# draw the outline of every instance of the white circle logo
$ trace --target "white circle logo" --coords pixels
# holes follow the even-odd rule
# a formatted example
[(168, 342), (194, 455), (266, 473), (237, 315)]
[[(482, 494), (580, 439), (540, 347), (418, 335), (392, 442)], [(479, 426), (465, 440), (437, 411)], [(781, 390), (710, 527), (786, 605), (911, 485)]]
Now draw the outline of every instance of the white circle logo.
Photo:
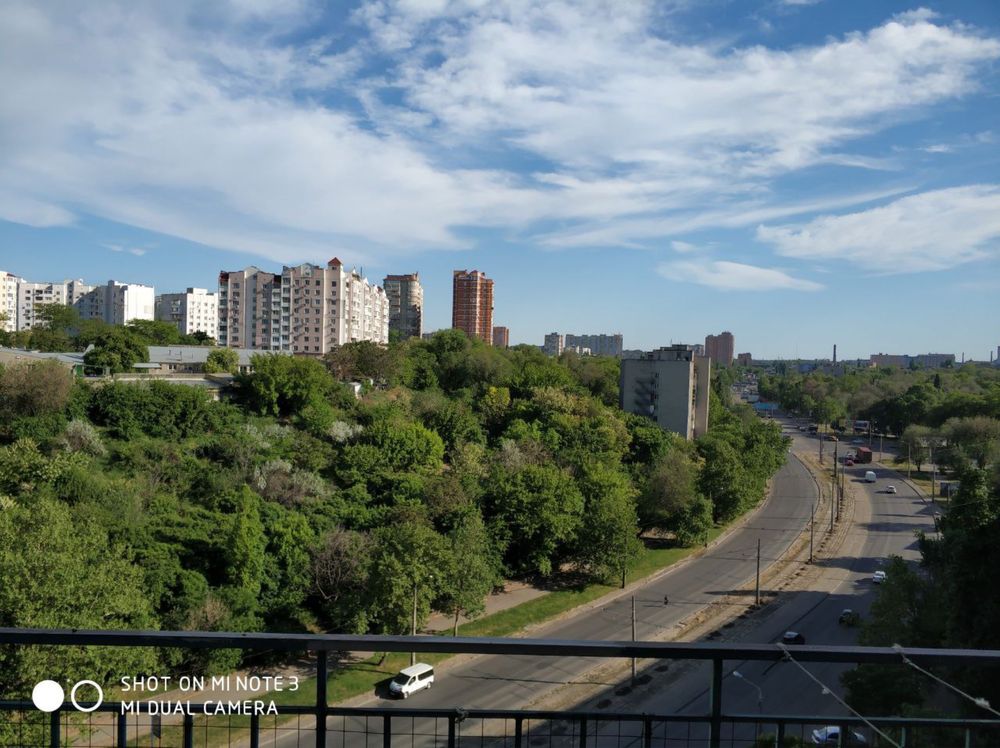
[[(95, 682), (91, 680), (81, 680), (74, 685), (70, 694), (70, 699), (73, 705), (78, 711), (85, 712), (90, 712), (94, 711), (103, 703), (104, 697), (102, 688)], [(76, 696), (78, 689), (85, 685), (90, 685), (97, 691), (97, 700), (92, 706), (84, 708), (77, 703)]]
[(51, 680), (44, 680), (37, 683), (34, 687), (32, 693), (32, 700), (35, 705), (40, 711), (48, 713), (54, 712), (62, 706), (65, 696), (64, 691), (61, 685), (55, 681)]

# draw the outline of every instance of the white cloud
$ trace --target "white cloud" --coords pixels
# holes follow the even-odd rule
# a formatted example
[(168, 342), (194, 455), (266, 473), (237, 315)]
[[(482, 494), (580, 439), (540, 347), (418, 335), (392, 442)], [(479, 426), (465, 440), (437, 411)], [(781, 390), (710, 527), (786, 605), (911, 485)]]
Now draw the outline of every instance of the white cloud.
[(719, 290), (760, 291), (789, 290), (814, 291), (824, 288), (821, 284), (792, 277), (782, 270), (762, 267), (727, 261), (677, 261), (661, 263), (657, 269), (660, 275), (668, 279), (680, 282), (688, 282), (711, 287)]
[(780, 254), (801, 259), (848, 261), (874, 272), (891, 273), (942, 270), (989, 256), (1000, 255), (1000, 185), (973, 185), (926, 192), (901, 198), (886, 205), (851, 214), (821, 216), (805, 224), (780, 226), (759, 226), (756, 238), (773, 245)]
[(675, 240), (671, 242), (671, 247), (675, 252), (682, 253), (689, 253), (697, 251), (698, 247), (691, 243), (683, 241)]
[[(331, 246), (351, 247), (351, 254), (465, 246), (458, 229), (497, 226), (551, 247), (603, 242), (626, 246), (711, 226), (749, 225), (799, 212), (770, 193), (771, 179), (816, 164), (839, 163), (866, 169), (894, 167), (875, 156), (846, 153), (844, 148), (884, 126), (884, 121), (975, 91), (977, 66), (1000, 55), (1000, 44), (962, 26), (935, 25), (925, 14), (899, 18), (869, 31), (787, 51), (758, 47), (731, 49), (691, 43), (664, 25), (670, 9), (659, 4), (459, 0), (404, 0), (366, 3), (352, 16), (370, 35), (338, 28), (293, 46), (286, 39), (308, 37), (317, 12), (313, 4), (239, 0), (205, 6), (191, 2), (47, 5), (11, 0), (0, 11), (0, 218), (40, 226), (65, 225), (82, 212), (223, 248), (254, 252), (276, 260), (325, 259)], [(532, 163), (531, 174), (513, 164)]]

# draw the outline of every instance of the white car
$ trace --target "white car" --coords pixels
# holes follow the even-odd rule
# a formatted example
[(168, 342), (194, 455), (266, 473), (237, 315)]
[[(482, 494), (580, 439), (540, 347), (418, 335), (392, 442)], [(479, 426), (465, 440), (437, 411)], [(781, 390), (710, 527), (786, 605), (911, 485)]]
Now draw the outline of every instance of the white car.
[(845, 741), (841, 744), (840, 737), (840, 726), (827, 726), (813, 731), (812, 734), (812, 743), (816, 745), (839, 746), (867, 746), (868, 742), (861, 733), (854, 731), (849, 731)]
[(430, 688), (434, 681), (434, 671), (431, 665), (424, 663), (418, 663), (400, 671), (389, 684), (389, 691), (391, 695), (406, 699), (410, 695), (425, 688)]
[(872, 579), (873, 583), (880, 584), (884, 582), (887, 578), (886, 571), (879, 570), (874, 572)]
[(895, 485), (888, 485), (886, 488), (886, 493), (889, 494), (897, 494), (897, 489)]

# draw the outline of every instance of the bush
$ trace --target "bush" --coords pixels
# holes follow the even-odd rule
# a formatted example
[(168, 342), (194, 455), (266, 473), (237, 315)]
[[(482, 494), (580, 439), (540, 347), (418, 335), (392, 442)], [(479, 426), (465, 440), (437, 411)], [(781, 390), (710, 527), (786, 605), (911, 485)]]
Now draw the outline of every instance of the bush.
[(85, 453), (95, 457), (102, 457), (106, 455), (107, 451), (96, 428), (87, 421), (75, 419), (65, 426), (66, 427), (61, 437), (61, 444), (68, 451)]

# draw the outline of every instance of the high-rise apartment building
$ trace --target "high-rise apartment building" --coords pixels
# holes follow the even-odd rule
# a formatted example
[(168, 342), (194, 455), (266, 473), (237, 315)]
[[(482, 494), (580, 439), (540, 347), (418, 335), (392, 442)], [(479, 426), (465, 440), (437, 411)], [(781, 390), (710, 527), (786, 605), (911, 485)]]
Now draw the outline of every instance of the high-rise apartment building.
[(383, 344), (388, 343), (389, 303), (383, 289), (370, 283), (355, 269), (348, 271), (335, 257), (324, 267), (307, 263), (292, 267), (286, 266), (280, 275), (266, 272), (252, 266), (240, 271), (222, 271), (219, 278), (219, 344), (228, 347), (290, 352), (307, 355), (320, 356), (345, 343), (366, 340)]
[(422, 337), (423, 290), (419, 280), (419, 273), (401, 275), (387, 275), (382, 283), (389, 305), (389, 330), (398, 332), (401, 339), (407, 339), (411, 337)]
[(707, 335), (705, 341), (705, 353), (711, 360), (714, 365), (727, 367), (732, 365), (734, 357), (735, 346), (734, 345), (734, 337), (730, 331), (725, 331), (717, 335)]
[(150, 286), (109, 280), (106, 285), (94, 287), (85, 287), (89, 290), (72, 303), (78, 308), (82, 319), (102, 320), (108, 324), (124, 325), (135, 319), (153, 320), (155, 315), (155, 289)]
[(493, 339), (492, 343), (495, 348), (506, 349), (509, 347), (509, 328), (502, 326), (494, 326), (492, 335)]
[(737, 356), (737, 363), (739, 366), (748, 367), (752, 366), (752, 357), (751, 353), (747, 352), (745, 353), (739, 353)]
[(620, 406), (625, 411), (651, 418), (660, 428), (677, 433), (689, 440), (707, 433), (710, 389), (711, 361), (708, 357), (696, 356), (692, 346), (675, 345), (644, 354), (640, 359), (624, 358), (621, 363), (620, 380)]
[(621, 358), (623, 349), (623, 337), (621, 333), (609, 335), (605, 334), (588, 334), (582, 335), (566, 334), (564, 340), (565, 347), (577, 349), (588, 348), (593, 356), (612, 356)]
[(556, 332), (553, 332), (545, 335), (542, 350), (546, 355), (555, 356), (560, 356), (565, 347), (565, 341), (564, 336)]
[(469, 338), (478, 338), (488, 344), (492, 343), (493, 298), (494, 282), (486, 277), (485, 273), (475, 270), (455, 270), (453, 274), (453, 313), (452, 328), (463, 330)]
[(0, 329), (9, 332), (17, 331), (18, 288), (19, 277), (5, 271), (0, 271)]
[(37, 306), (45, 304), (77, 305), (81, 312), (81, 316), (85, 318), (83, 300), (93, 291), (94, 287), (84, 284), (82, 280), (66, 280), (55, 283), (30, 282), (17, 278), (16, 330), (30, 330), (42, 321), (37, 314)]
[(156, 297), (155, 319), (175, 324), (182, 334), (188, 335), (198, 332), (203, 332), (213, 338), (218, 338), (218, 295), (205, 289), (197, 288), (189, 288), (183, 293), (162, 294)]

